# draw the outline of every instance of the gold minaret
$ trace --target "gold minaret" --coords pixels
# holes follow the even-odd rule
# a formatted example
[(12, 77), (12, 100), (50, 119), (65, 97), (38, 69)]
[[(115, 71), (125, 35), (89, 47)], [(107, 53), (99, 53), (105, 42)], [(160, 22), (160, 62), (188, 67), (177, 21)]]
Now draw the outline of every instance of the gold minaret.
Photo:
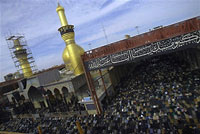
[(32, 70), (29, 60), (30, 59), (33, 57), (28, 57), (29, 53), (27, 53), (27, 49), (23, 47), (27, 45), (23, 43), (25, 42), (21, 42), (21, 38), (22, 40), (23, 36), (11, 36), (6, 40), (8, 41), (12, 41), (13, 43), (13, 47), (10, 47), (10, 49), (13, 49), (13, 54), (15, 54), (11, 57), (13, 58), (13, 56), (18, 60), (14, 62), (16, 63), (17, 62), (18, 62), (20, 67), (21, 67), (21, 69), (25, 78), (28, 78), (32, 76), (33, 74)]
[(81, 62), (81, 56), (84, 52), (84, 49), (80, 47), (80, 46), (75, 43), (74, 34), (74, 26), (72, 25), (68, 25), (68, 23), (65, 14), (64, 9), (58, 2), (58, 5), (56, 9), (56, 13), (57, 12), (60, 19), (61, 25), (62, 26), (58, 29), (60, 32), (63, 40), (65, 41), (66, 45), (65, 49), (64, 49), (62, 57), (63, 57), (64, 62), (66, 66), (66, 68), (68, 68), (72, 71), (73, 71), (76, 76), (82, 74), (83, 72), (83, 68)]

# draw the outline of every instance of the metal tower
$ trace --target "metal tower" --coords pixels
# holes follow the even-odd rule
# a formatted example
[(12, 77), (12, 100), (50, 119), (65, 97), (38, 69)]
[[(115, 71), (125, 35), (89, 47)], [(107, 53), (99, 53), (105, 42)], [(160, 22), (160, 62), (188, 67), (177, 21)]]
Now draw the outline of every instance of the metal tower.
[(27, 45), (27, 43), (24, 36), (20, 34), (16, 34), (18, 35), (11, 35), (8, 37), (6, 39), (8, 46), (9, 49), (16, 68), (17, 68), (18, 72), (22, 73), (25, 78), (31, 77), (33, 74), (33, 73), (37, 71), (37, 67), (36, 67), (34, 59), (31, 51)]

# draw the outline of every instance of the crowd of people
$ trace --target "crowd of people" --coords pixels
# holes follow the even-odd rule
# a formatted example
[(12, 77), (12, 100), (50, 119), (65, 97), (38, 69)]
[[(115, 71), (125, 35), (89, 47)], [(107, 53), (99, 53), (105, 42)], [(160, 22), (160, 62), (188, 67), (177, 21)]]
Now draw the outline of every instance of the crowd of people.
[(130, 133), (143, 134), (164, 134), (174, 134), (178, 133), (191, 134), (196, 134), (200, 133), (200, 125), (199, 127), (200, 119), (200, 70), (191, 71), (187, 62), (178, 60), (172, 56), (166, 56), (166, 55), (151, 60), (147, 60), (134, 69), (135, 71), (123, 80), (116, 91), (118, 92), (115, 97), (111, 99), (112, 101), (108, 108), (104, 114), (96, 117), (89, 118), (89, 122), (83, 118), (82, 125), (87, 133), (92, 134), (106, 133), (111, 134), (126, 134)]
[(23, 102), (17, 104), (16, 106), (17, 102), (14, 103), (9, 105), (10, 106), (8, 107), (13, 109), (13, 113), (17, 115), (24, 114), (34, 114), (38, 113), (42, 114), (47, 113), (64, 112), (77, 111), (81, 111), (85, 110), (84, 106), (79, 103), (78, 104), (78, 100), (77, 96), (73, 95), (72, 94), (69, 100), (70, 101), (65, 101), (67, 100), (61, 97), (57, 98), (52, 95), (53, 96), (53, 100), (52, 98), (47, 100), (48, 107), (45, 106), (44, 101), (42, 101), (40, 102), (42, 107), (39, 109), (35, 109), (33, 103), (30, 101), (21, 103)]
[(2, 125), (0, 125), (0, 131), (8, 131), (25, 133), (32, 134), (39, 134), (39, 126), (43, 134), (68, 134), (66, 133), (77, 134), (78, 132), (78, 131), (75, 124), (76, 118), (74, 117), (61, 118), (57, 117), (51, 118), (41, 117), (36, 120), (35, 120), (32, 118), (31, 118), (13, 119), (7, 122)]
[[(63, 112), (77, 111), (81, 111), (85, 110), (84, 106), (83, 105), (79, 105), (81, 104), (77, 101), (79, 101), (77, 97), (78, 96), (73, 95), (70, 97), (70, 101), (65, 101), (67, 100), (61, 97), (58, 99), (59, 98), (55, 98), (52, 100), (49, 99), (47, 102), (48, 103), (48, 107), (44, 107), (42, 110), (42, 113), (46, 113), (49, 112), (47, 113)], [(41, 114), (41, 111), (40, 112)]]
[(133, 72), (126, 76), (115, 89), (115, 96), (108, 98), (106, 109), (101, 115), (94, 115), (82, 116), (78, 115), (68, 118), (41, 118), (37, 120), (27, 119), (15, 119), (0, 125), (0, 131), (3, 130), (30, 133), (38, 133), (37, 126), (41, 126), (43, 133), (48, 134), (52, 133), (55, 134), (74, 134), (79, 132), (76, 125), (76, 121), (79, 121), (82, 128), (85, 134), (179, 134), (199, 134), (200, 132), (200, 70), (195, 70), (191, 71), (186, 61), (178, 59), (171, 55), (164, 55), (144, 61), (135, 68)]

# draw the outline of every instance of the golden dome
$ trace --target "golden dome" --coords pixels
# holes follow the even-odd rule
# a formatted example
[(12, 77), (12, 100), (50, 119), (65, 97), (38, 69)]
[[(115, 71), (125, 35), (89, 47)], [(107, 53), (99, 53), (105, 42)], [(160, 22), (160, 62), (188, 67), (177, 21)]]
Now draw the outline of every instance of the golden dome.
[(83, 70), (81, 62), (81, 56), (84, 52), (83, 48), (82, 48), (76, 44), (74, 43), (67, 45), (64, 50), (63, 53), (62, 57), (64, 62), (69, 69), (74, 72), (75, 75), (79, 75), (83, 73)]

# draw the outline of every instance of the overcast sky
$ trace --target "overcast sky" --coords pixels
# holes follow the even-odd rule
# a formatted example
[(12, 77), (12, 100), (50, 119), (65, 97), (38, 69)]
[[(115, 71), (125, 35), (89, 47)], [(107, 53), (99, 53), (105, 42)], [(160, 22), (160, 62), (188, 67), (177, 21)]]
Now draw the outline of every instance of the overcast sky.
[[(194, 17), (200, 16), (200, 0), (59, 0), (61, 5), (65, 8), (66, 16), (69, 24), (73, 24), (75, 27), (75, 35), (76, 43), (83, 47), (86, 50), (106, 45), (106, 42), (102, 26), (104, 26), (108, 39), (109, 43), (124, 39), (124, 34), (129, 34), (133, 36), (137, 34), (136, 26), (138, 26), (139, 33), (147, 32), (150, 29), (159, 25), (165, 26)], [(38, 69), (44, 69), (56, 65), (62, 64), (62, 54), (65, 44), (57, 30), (61, 25), (58, 16), (56, 12), (57, 2), (56, 0), (0, 0), (0, 33), (1, 31), (0, 40), (0, 81), (3, 81), (3, 76), (7, 74), (16, 72), (16, 69), (12, 60), (4, 37), (11, 32), (15, 34), (18, 33), (24, 34), (26, 39), (35, 59)]]

